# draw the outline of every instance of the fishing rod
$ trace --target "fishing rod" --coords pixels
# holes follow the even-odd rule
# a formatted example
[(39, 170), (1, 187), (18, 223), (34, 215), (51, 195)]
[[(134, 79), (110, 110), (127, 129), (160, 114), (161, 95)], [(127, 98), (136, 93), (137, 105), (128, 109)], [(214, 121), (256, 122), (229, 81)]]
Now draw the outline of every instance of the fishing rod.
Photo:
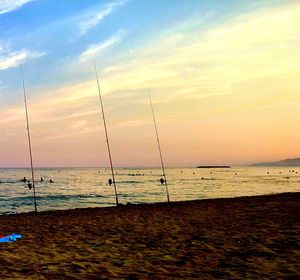
[(152, 114), (154, 126), (155, 128), (156, 136), (158, 147), (160, 158), (161, 163), (161, 167), (163, 172), (164, 181), (166, 190), (167, 197), (167, 201), (168, 203), (170, 202), (169, 197), (168, 185), (166, 177), (164, 165), (161, 149), (160, 143), (159, 139), (157, 126), (154, 111), (152, 101), (149, 89), (148, 90), (148, 94), (151, 107)]
[(112, 161), (112, 159), (110, 147), (108, 133), (106, 122), (104, 109), (100, 87), (97, 69), (96, 66), (95, 61), (93, 61), (94, 68), (96, 76), (97, 83), (99, 96), (102, 113), (103, 120), (105, 131), (106, 140), (109, 159), (111, 171), (113, 182), (112, 182), (114, 187), (116, 203), (116, 207), (117, 206), (119, 205), (118, 198), (117, 188), (116, 186), (114, 172)]
[(29, 121), (27, 105), (26, 93), (25, 86), (23, 69), (22, 65), (20, 65), (21, 71), (22, 83), (23, 89), (23, 93), (25, 109), (26, 119), (27, 129), (27, 133), (29, 150), (30, 160), (31, 172), (32, 184), (33, 192), (34, 204), (35, 212), (37, 212), (36, 193), (35, 189), (34, 174), (33, 162), (32, 155), (31, 139), (30, 132)]

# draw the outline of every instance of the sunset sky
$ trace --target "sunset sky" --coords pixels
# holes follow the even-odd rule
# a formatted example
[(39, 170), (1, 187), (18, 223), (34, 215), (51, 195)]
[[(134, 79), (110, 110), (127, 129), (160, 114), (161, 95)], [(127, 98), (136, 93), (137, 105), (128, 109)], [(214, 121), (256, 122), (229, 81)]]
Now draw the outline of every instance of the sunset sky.
[(160, 166), (147, 89), (151, 91), (166, 166), (195, 166), (201, 164), (221, 164), (238, 165), (296, 157), (300, 157), (300, 1), (268, 0), (210, 0), (154, 0), (150, 1), (134, 0), (99, 1), (69, 0), (58, 1), (48, 0), (0, 0), (0, 167), (21, 167), (29, 165), (28, 149), (21, 79), (20, 64), (23, 65), (27, 93), (34, 162), (34, 166), (108, 166), (105, 138), (93, 65), (94, 59), (98, 68), (113, 156), (114, 166)]

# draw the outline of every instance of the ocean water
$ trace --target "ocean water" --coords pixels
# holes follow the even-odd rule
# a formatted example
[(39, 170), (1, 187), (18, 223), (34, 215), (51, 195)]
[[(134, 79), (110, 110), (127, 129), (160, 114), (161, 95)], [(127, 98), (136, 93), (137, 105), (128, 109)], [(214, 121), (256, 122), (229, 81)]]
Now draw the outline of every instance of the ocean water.
[[(170, 201), (181, 201), (199, 199), (246, 196), (287, 192), (300, 192), (300, 167), (235, 167), (227, 169), (169, 168), (166, 172), (170, 197)], [(35, 170), (37, 203), (38, 211), (92, 207), (100, 207), (115, 206), (114, 188), (106, 183), (110, 177), (110, 169), (102, 168), (43, 168)], [(146, 203), (163, 202), (167, 200), (165, 186), (158, 183), (162, 173), (160, 169), (139, 168), (117, 168), (115, 171), (119, 202), (124, 204), (129, 203), (141, 204)], [(33, 194), (20, 179), (24, 177), (30, 178), (30, 169), (0, 169), (0, 213), (13, 213), (34, 211)], [(53, 179), (54, 183), (49, 183), (49, 179)], [(43, 176), (44, 182), (38, 180)]]

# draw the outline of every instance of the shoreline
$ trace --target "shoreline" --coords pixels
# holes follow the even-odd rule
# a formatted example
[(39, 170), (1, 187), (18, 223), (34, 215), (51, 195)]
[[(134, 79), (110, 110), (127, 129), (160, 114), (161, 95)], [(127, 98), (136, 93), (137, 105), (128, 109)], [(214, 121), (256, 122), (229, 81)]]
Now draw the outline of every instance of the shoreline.
[(212, 199), (150, 204), (128, 205), (119, 207), (87, 208), (24, 213), (16, 215), (0, 215), (0, 234), (18, 233), (23, 235), (22, 239), (12, 243), (1, 243), (0, 258), (0, 278), (37, 279), (55, 279), (59, 278), (78, 279), (109, 279), (113, 278), (126, 279), (213, 279), (218, 278), (251, 279), (256, 278), (260, 279), (281, 278), (297, 279), (300, 275), (299, 259), (300, 255), (300, 192), (268, 195)]
[(260, 195), (254, 195), (244, 196), (230, 197), (210, 198), (190, 200), (174, 201), (167, 202), (139, 203), (129, 203), (125, 204), (119, 203), (119, 206), (114, 206), (92, 207), (79, 207), (67, 209), (41, 210), (37, 212), (33, 211), (25, 212), (6, 212), (0, 213), (0, 217), (5, 216), (16, 216), (20, 215), (33, 214), (37, 215), (42, 213), (46, 214), (49, 213), (73, 211), (78, 211), (107, 209), (121, 209), (125, 207), (131, 207), (155, 206), (163, 206), (170, 205), (174, 206), (187, 203), (194, 203), (217, 202), (225, 201), (250, 199), (253, 198), (274, 198), (278, 197), (282, 198), (286, 197), (290, 198), (290, 195), (299, 194), (300, 196), (300, 191), (298, 192), (293, 192), (275, 193)]

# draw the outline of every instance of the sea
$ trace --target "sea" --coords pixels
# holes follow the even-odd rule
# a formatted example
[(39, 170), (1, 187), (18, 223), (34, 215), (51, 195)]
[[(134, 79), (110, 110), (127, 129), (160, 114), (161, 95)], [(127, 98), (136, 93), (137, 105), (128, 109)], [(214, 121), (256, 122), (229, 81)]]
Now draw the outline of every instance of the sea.
[[(168, 168), (165, 173), (168, 183), (169, 201), (184, 201), (215, 198), (222, 198), (246, 196), (273, 194), (288, 192), (300, 192), (300, 166), (296, 167), (238, 167), (213, 169), (207, 168)], [(35, 172), (35, 183), (37, 207), (38, 211), (96, 207), (107, 207), (116, 205), (114, 186), (109, 186), (108, 181), (111, 177), (110, 169), (106, 168), (37, 168)], [(167, 201), (166, 186), (160, 184), (159, 179), (163, 176), (160, 168), (115, 168), (115, 177), (119, 203), (143, 204)], [(21, 181), (22, 177), (30, 178), (31, 174), (29, 169), (0, 169), (0, 214), (11, 214), (23, 212), (30, 212), (34, 210), (33, 191), (28, 189), (27, 184)], [(43, 181), (39, 180), (42, 176)], [(53, 183), (48, 182), (52, 179)]]

